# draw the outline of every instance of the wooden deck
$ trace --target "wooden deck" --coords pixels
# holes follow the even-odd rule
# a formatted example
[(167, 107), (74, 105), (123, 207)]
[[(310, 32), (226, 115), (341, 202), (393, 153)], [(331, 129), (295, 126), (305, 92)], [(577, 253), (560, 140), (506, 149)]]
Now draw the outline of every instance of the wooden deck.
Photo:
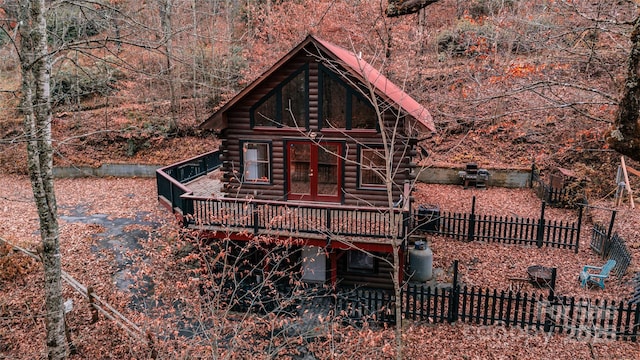
[(258, 236), (280, 239), (287, 238), (314, 242), (333, 243), (336, 248), (348, 248), (351, 243), (367, 244), (372, 252), (382, 250), (390, 246), (390, 239), (403, 239), (411, 223), (410, 219), (411, 215), (410, 205), (406, 203), (404, 208), (380, 208), (368, 206), (351, 206), (338, 203), (327, 203), (296, 201), (277, 201), (238, 197), (230, 197), (221, 191), (223, 187), (222, 177), (219, 168), (219, 152), (212, 152), (157, 170), (158, 200), (176, 215), (186, 227), (203, 230), (215, 236), (223, 236), (235, 238), (252, 238)]
[(220, 198), (224, 197), (222, 190), (223, 185), (220, 179), (222, 174), (219, 169), (216, 169), (185, 184), (184, 185), (192, 192), (194, 196), (203, 197)]

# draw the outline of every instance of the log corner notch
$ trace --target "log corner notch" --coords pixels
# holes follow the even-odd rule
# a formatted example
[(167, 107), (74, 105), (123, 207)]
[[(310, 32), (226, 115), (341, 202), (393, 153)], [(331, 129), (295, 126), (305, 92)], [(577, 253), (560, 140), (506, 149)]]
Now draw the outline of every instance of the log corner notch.
[(385, 11), (387, 17), (396, 17), (416, 13), (427, 6), (440, 0), (389, 0), (388, 3), (387, 8)]

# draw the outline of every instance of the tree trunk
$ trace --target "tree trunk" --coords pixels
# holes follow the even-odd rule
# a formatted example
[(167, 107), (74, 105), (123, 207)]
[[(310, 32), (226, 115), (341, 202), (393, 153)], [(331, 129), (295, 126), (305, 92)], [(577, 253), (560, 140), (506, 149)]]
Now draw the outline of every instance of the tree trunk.
[[(395, 206), (395, 199), (393, 198), (394, 156), (394, 152), (398, 134), (397, 127), (389, 128), (384, 120), (383, 105), (378, 103), (378, 98), (372, 85), (368, 83), (369, 96), (374, 106), (383, 143), (385, 159), (385, 168), (383, 176), (387, 193), (387, 202), (389, 214), (393, 214)], [(397, 221), (391, 221), (389, 240), (392, 246), (393, 257), (392, 270), (392, 279), (395, 301), (394, 306), (396, 323), (394, 328), (395, 346), (395, 358), (398, 360), (403, 360), (402, 318), (402, 283), (403, 267), (402, 269), (399, 253), (402, 245), (405, 239), (398, 239), (397, 236), (400, 232)], [(399, 226), (405, 226), (404, 223)]]
[(53, 183), (53, 155), (51, 131), (50, 78), (51, 67), (47, 44), (45, 9), (45, 0), (22, 0), (20, 4), (20, 46), (22, 81), (22, 106), (25, 120), (24, 125), (27, 142), (28, 168), (39, 217), (45, 282), (45, 304), (46, 342), (49, 359), (63, 359), (67, 357), (61, 278), (61, 257), (59, 247), (59, 237), (56, 202)]
[(629, 54), (627, 76), (623, 93), (622, 98), (619, 103), (615, 123), (616, 128), (609, 133), (609, 145), (618, 152), (640, 162), (640, 127), (639, 122), (640, 100), (640, 16), (636, 19), (631, 36), (631, 50)]
[(387, 17), (396, 17), (416, 13), (427, 6), (438, 1), (439, 0), (389, 0), (388, 3), (387, 8), (385, 12)]
[(170, 97), (170, 111), (171, 115), (170, 128), (171, 132), (177, 131), (178, 124), (177, 113), (177, 99), (176, 90), (173, 72), (173, 61), (172, 24), (173, 0), (159, 0), (159, 11), (163, 36), (163, 40), (165, 44), (166, 71), (167, 81), (169, 87)]

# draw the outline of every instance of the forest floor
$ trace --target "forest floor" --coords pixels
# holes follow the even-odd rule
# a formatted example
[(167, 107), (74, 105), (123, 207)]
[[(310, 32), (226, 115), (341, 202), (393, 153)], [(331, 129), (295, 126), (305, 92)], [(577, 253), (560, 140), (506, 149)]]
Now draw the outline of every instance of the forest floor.
[[(153, 271), (166, 271), (168, 250), (177, 233), (177, 225), (170, 214), (156, 202), (155, 180), (149, 179), (57, 179), (56, 186), (60, 218), (60, 235), (63, 269), (81, 283), (94, 288), (97, 294), (142, 327), (152, 326), (156, 320), (165, 328), (178, 325), (169, 320), (151, 319), (148, 313), (131, 304), (134, 296), (127, 286), (141, 286), (131, 280), (131, 275), (142, 262), (157, 269)], [(508, 290), (539, 291), (511, 281), (509, 277), (524, 277), (527, 265), (537, 264), (558, 267), (557, 289), (561, 295), (615, 300), (628, 299), (631, 291), (630, 275), (638, 271), (638, 231), (640, 223), (640, 210), (619, 206), (616, 229), (626, 238), (634, 254), (634, 260), (623, 280), (609, 279), (605, 290), (580, 288), (576, 277), (584, 264), (600, 265), (602, 261), (589, 248), (591, 219), (608, 221), (608, 212), (593, 211), (584, 221), (579, 254), (571, 250), (459, 241), (437, 237), (431, 238), (435, 267), (448, 267), (454, 259), (460, 261), (461, 280), (468, 285)], [(494, 358), (597, 358), (638, 358), (640, 349), (635, 343), (597, 339), (580, 339), (556, 334), (532, 333), (519, 329), (456, 323), (451, 325), (407, 324), (404, 331), (407, 358)], [(34, 261), (5, 249), (6, 255), (2, 257), (0, 287), (0, 358), (41, 358), (44, 353), (44, 335), (41, 267)], [(476, 197), (476, 213), (535, 218), (539, 216), (540, 200), (528, 189), (510, 189), (464, 190), (459, 185), (420, 185), (416, 194), (417, 203), (437, 204), (442, 211), (470, 211), (472, 195)], [(144, 353), (139, 343), (132, 341), (110, 320), (102, 319), (94, 325), (89, 322), (91, 312), (85, 300), (65, 285), (65, 298), (72, 298), (75, 305), (67, 320), (81, 358), (120, 353), (138, 357)], [(28, 179), (20, 176), (1, 176), (0, 234), (8, 241), (35, 251), (39, 242), (37, 217)], [(382, 330), (365, 344), (359, 336), (335, 345), (345, 354), (350, 350), (364, 358), (386, 352), (393, 343), (389, 330)], [(545, 219), (575, 221), (578, 214), (573, 210), (547, 208)], [(188, 282), (187, 274), (175, 273), (170, 283), (155, 283), (157, 289), (174, 286), (182, 281)], [(122, 242), (122, 233), (133, 235), (133, 243)], [(612, 208), (609, 200), (602, 200), (600, 208)]]

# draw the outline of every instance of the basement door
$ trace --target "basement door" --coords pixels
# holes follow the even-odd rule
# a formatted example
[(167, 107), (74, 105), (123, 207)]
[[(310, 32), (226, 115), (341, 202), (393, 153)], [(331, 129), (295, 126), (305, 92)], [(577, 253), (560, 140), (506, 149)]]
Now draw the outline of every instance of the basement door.
[(288, 176), (287, 183), (288, 199), (293, 200), (335, 202), (341, 202), (342, 178), (342, 162), (343, 144), (339, 142), (324, 142), (316, 143), (308, 141), (289, 141), (287, 148), (287, 172)]

